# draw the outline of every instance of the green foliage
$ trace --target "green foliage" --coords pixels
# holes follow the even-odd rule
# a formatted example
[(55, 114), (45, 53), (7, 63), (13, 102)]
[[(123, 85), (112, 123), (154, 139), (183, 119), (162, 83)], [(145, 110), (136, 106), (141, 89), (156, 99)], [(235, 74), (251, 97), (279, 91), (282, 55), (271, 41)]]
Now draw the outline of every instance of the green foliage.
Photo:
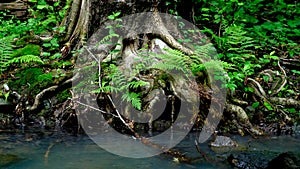
[(8, 92), (2, 95), (4, 96), (6, 103), (8, 100), (8, 98), (10, 94), (10, 92)]
[[(199, 72), (208, 70), (217, 72), (223, 70), (223, 62), (214, 60), (211, 59), (212, 50), (211, 45), (203, 46), (201, 49), (200, 46), (193, 56), (189, 56), (178, 50), (165, 48), (162, 54), (153, 53), (145, 52), (147, 50), (143, 48), (139, 50), (140, 54), (139, 53), (140, 58), (134, 63), (131, 71), (129, 77), (127, 77), (120, 71), (115, 63), (110, 63), (108, 67), (106, 63), (102, 64), (102, 69), (104, 72), (104, 77), (106, 77), (102, 79), (102, 87), (93, 91), (94, 92), (98, 93), (102, 91), (107, 92), (123, 92), (122, 97), (123, 101), (130, 102), (136, 109), (140, 110), (142, 102), (141, 99), (143, 97), (139, 90), (141, 87), (149, 85), (149, 82), (132, 80), (138, 74), (149, 71), (154, 70), (158, 70), (165, 73), (160, 74), (159, 80), (166, 82), (166, 81), (173, 80), (167, 75), (169, 71), (170, 72), (177, 71), (183, 74), (187, 80), (194, 77)], [(223, 75), (219, 75), (219, 80), (226, 80)], [(202, 63), (202, 58), (208, 59), (208, 62)], [(107, 41), (111, 38), (103, 38)], [(154, 62), (153, 58), (158, 59)], [(115, 37), (107, 35), (109, 37)], [(228, 66), (232, 65), (226, 64)]]
[[(13, 16), (8, 16), (5, 11), (0, 11), (0, 74), (7, 72), (3, 72), (9, 68), (19, 67), (23, 68), (13, 69), (18, 71), (13, 75), (17, 78), (10, 81), (10, 87), (21, 93), (27, 92), (31, 95), (37, 94), (42, 89), (49, 86), (53, 81), (52, 73), (47, 73), (41, 68), (34, 68), (39, 65), (46, 63), (50, 60), (58, 59), (62, 57), (59, 50), (59, 42), (64, 32), (65, 28), (59, 26), (70, 4), (70, 0), (64, 1), (59, 0), (54, 2), (43, 0), (29, 0), (30, 5), (29, 14), (33, 16), (26, 19), (20, 20)], [(73, 64), (69, 61), (64, 60), (54, 63), (52, 67), (59, 67), (64, 68)], [(37, 36), (44, 37), (44, 36), (51, 37), (48, 42), (36, 39)]]
[[(261, 76), (262, 79), (257, 79), (259, 72), (269, 69), (273, 71), (278, 70), (281, 58), (296, 60), (300, 54), (299, 42), (300, 36), (300, 5), (298, 1), (285, 1), (281, 0), (269, 1), (257, 0), (249, 1), (227, 0), (229, 1), (215, 0), (196, 0), (191, 2), (193, 11), (188, 14), (195, 16), (192, 18), (184, 14), (189, 12), (181, 7), (186, 6), (189, 2), (182, 0), (175, 1), (167, 1), (166, 6), (168, 7), (169, 13), (184, 16), (195, 24), (211, 39), (219, 54), (219, 59), (223, 61), (223, 65), (227, 72), (230, 79), (226, 85), (227, 88), (231, 90), (231, 94), (242, 99), (252, 99), (248, 96), (253, 96), (254, 90), (247, 86), (249, 83), (248, 78), (256, 79), (261, 85), (264, 90), (268, 90), (267, 93), (270, 94), (278, 87), (282, 84), (281, 75), (268, 76), (266, 75)], [(287, 75), (288, 82), (275, 97), (296, 98), (297, 89), (299, 86), (299, 77), (300, 71), (296, 70), (285, 70), (285, 65), (281, 65)], [(260, 104), (257, 102), (252, 103), (252, 108), (262, 108), (266, 113), (267, 121), (277, 122), (278, 118), (278, 110), (266, 100)], [(284, 107), (284, 111), (288, 112), (293, 118), (299, 111), (298, 109), (288, 108)], [(205, 70), (204, 66), (200, 64), (196, 67), (196, 70)], [(219, 79), (223, 76), (215, 76)], [(184, 39), (183, 42), (189, 39)]]
[(30, 44), (26, 46), (23, 48), (18, 49), (13, 52), (12, 51), (10, 44), (9, 43), (11, 42), (5, 42), (1, 43), (0, 49), (2, 46), (2, 54), (0, 55), (1, 69), (3, 71), (5, 70), (13, 64), (18, 64), (18, 65), (26, 63), (26, 64), (30, 64), (35, 63), (43, 64), (43, 61), (39, 58), (41, 57), (35, 55), (39, 55), (41, 49), (40, 48), (38, 45), (34, 45)]
[(154, 54), (156, 53), (151, 54), (149, 59), (157, 57), (160, 61), (152, 65), (150, 68), (166, 71), (178, 70), (178, 71), (182, 72), (187, 75), (188, 75), (189, 65), (190, 64), (192, 63), (189, 57), (180, 51), (172, 49), (163, 49), (167, 52), (166, 53), (160, 54)]
[(54, 38), (48, 42), (46, 42), (43, 44), (43, 48), (44, 47), (49, 49), (49, 51), (54, 51), (52, 50), (58, 49), (59, 45), (58, 43), (58, 39), (56, 38)]
[(196, 0), (194, 5), (196, 10), (194, 19), (198, 23), (204, 23), (199, 27), (202, 27), (204, 32), (212, 38), (219, 53), (219, 58), (223, 61), (235, 65), (228, 70), (229, 80), (228, 86), (232, 90), (239, 88), (245, 90), (244, 82), (247, 77), (254, 75), (257, 70), (270, 66), (276, 65), (280, 55), (285, 55), (285, 57), (292, 57), (300, 54), (299, 42), (300, 32), (297, 28), (300, 24), (299, 20), (300, 8), (299, 3), (279, 1), (272, 2), (268, 2), (260, 0), (239, 2), (235, 0), (226, 1), (216, 0), (209, 1), (207, 0)]
[(259, 105), (261, 103), (257, 102), (254, 102), (252, 105), (252, 106), (255, 110)]
[(8, 68), (8, 65), (7, 67), (6, 63), (11, 60), (13, 53), (11, 42), (11, 40), (7, 38), (2, 38), (2, 40), (0, 42), (0, 74)]
[(299, 49), (292, 48), (297, 44), (296, 38), (300, 36), (300, 32), (297, 28), (300, 24), (299, 20), (300, 8), (299, 3), (290, 1), (286, 2), (282, 1), (268, 2), (260, 0), (239, 2), (235, 0), (226, 1), (216, 0), (209, 1), (205, 0), (197, 0), (194, 4), (198, 7), (195, 16), (195, 20), (199, 22), (204, 22), (211, 30), (215, 30), (217, 36), (222, 36), (224, 28), (234, 24), (244, 27), (243, 29), (247, 31), (249, 36), (252, 37), (263, 50), (268, 50), (273, 49), (270, 47), (279, 47), (284, 50), (290, 49), (289, 50), (290, 57), (299, 53)]
[(72, 96), (69, 90), (70, 89), (66, 89), (56, 94), (57, 101), (60, 103), (62, 103), (63, 102), (69, 98), (73, 97)]
[[(59, 1), (55, 2), (53, 5), (49, 5), (47, 1), (41, 0), (43, 1), (32, 1), (32, 3), (37, 3), (29, 10), (34, 17), (21, 21), (16, 18), (12, 16), (7, 16), (5, 12), (0, 12), (0, 38), (1, 42), (0, 46), (0, 50), (3, 51), (0, 57), (0, 62), (1, 64), (0, 69), (0, 73), (7, 69), (9, 66), (18, 64), (22, 63), (22, 66), (29, 66), (35, 63), (42, 64), (43, 60), (39, 58), (41, 50), (41, 47), (39, 45), (31, 44), (30, 43), (34, 38), (35, 34), (50, 34), (54, 31), (58, 31), (50, 41), (43, 44), (44, 50), (52, 51), (56, 50), (57, 52), (59, 49), (58, 40), (59, 42), (59, 33), (63, 33), (63, 28), (57, 27), (65, 13), (68, 6), (63, 4)], [(19, 47), (25, 45), (25, 47), (14, 50), (15, 51), (11, 50), (14, 37), (18, 39), (14, 44)], [(61, 63), (62, 66), (68, 65), (70, 64)], [(51, 59), (59, 56), (54, 55)], [(59, 6), (61, 3), (62, 7)]]
[[(33, 17), (23, 21), (19, 20), (13, 16), (7, 16), (5, 12), (0, 11), (0, 39), (4, 37), (9, 36), (16, 38), (21, 38), (27, 36), (31, 36), (34, 34), (50, 33), (53, 31), (55, 31), (62, 34), (65, 28), (57, 27), (62, 20), (69, 6), (67, 1), (67, 4), (63, 4), (60, 0), (56, 2), (52, 5), (48, 4), (45, 0), (40, 0), (32, 3), (35, 3), (29, 11)], [(18, 43), (17, 45), (24, 44), (24, 40)]]
[(63, 30), (64, 32), (64, 28), (59, 28), (57, 27), (60, 23), (65, 15), (66, 12), (69, 7), (69, 3), (67, 0), (66, 4), (60, 0), (57, 1), (52, 4), (51, 4), (45, 0), (39, 0), (37, 1), (33, 1), (34, 5), (32, 7), (29, 11), (36, 18), (32, 18), (30, 22), (36, 26), (35, 30), (34, 30), (36, 34), (41, 34), (39, 33), (46, 32), (57, 31), (61, 34)]
[[(133, 107), (139, 110), (141, 110), (141, 94), (138, 92), (131, 92), (129, 89), (135, 90), (136, 89), (143, 86), (148, 85), (148, 82), (142, 81), (132, 81), (131, 78), (126, 77), (118, 68), (115, 64), (111, 64), (108, 68), (104, 70), (106, 75), (107, 75), (107, 78), (102, 81), (102, 87), (94, 91), (95, 92), (99, 92), (103, 91), (108, 92), (113, 92), (117, 93), (119, 92), (123, 93), (122, 97), (123, 101), (126, 101), (132, 104)], [(132, 73), (131, 77), (135, 76)]]
[(14, 51), (13, 56), (14, 57), (16, 57), (26, 55), (34, 55), (38, 56), (40, 55), (41, 47), (37, 45), (31, 44), (27, 44), (29, 45), (24, 46), (26, 47), (20, 48)]
[(264, 100), (264, 105), (267, 109), (267, 110), (271, 111), (274, 110), (272, 106), (271, 106), (269, 102), (265, 101)]
[(17, 40), (15, 44), (17, 44), (15, 45), (19, 47), (20, 46), (24, 46), (31, 42), (34, 38), (34, 36), (32, 35), (26, 35), (22, 37)]
[(8, 66), (15, 63), (19, 64), (26, 63), (35, 63), (33, 62), (42, 64), (44, 63), (38, 56), (32, 55), (22, 55), (24, 56), (17, 57), (10, 60), (5, 64), (8, 65)]
[(300, 75), (300, 71), (296, 70), (291, 70), (292, 72), (298, 75)]
[(41, 68), (27, 68), (23, 70), (19, 70), (15, 75), (17, 78), (16, 80), (8, 82), (10, 87), (19, 92), (23, 92), (25, 86), (31, 95), (37, 94), (41, 88), (44, 88), (53, 83), (53, 80), (52, 73), (44, 73), (43, 69)]
[(139, 93), (131, 92), (126, 92), (126, 93), (122, 95), (122, 99), (126, 101), (131, 103), (133, 107), (137, 109), (137, 110), (141, 110), (142, 107), (140, 106), (142, 105), (141, 100), (141, 95)]
[(247, 31), (245, 31), (243, 27), (232, 24), (232, 25), (225, 27), (222, 38), (213, 34), (213, 32), (207, 29), (203, 32), (211, 33), (217, 43), (219, 51), (220, 49), (219, 57), (224, 63), (229, 65), (224, 67), (228, 70), (228, 75), (230, 79), (226, 85), (230, 90), (234, 91), (238, 88), (243, 88), (244, 90), (248, 90), (244, 85), (245, 78), (254, 74), (256, 70), (257, 70), (263, 66), (255, 56), (255, 50), (259, 48), (259, 47), (255, 42), (253, 38), (247, 36)]
[(108, 19), (113, 20), (117, 20), (117, 17), (122, 13), (120, 12), (115, 12), (117, 13), (113, 12), (114, 13), (110, 15), (109, 14)]

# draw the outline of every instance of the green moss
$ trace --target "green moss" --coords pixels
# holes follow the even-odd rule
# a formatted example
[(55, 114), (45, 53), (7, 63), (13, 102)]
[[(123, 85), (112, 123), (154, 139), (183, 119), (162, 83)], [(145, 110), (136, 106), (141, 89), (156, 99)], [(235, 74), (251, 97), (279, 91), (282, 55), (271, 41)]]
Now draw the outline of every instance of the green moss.
[(59, 103), (63, 102), (69, 98), (71, 98), (72, 97), (70, 91), (69, 93), (69, 89), (66, 89), (62, 91), (57, 94), (56, 96)]
[(34, 36), (32, 35), (28, 35), (26, 36), (25, 36), (21, 38), (16, 42), (16, 46), (22, 46), (27, 44), (33, 40), (34, 38)]
[(39, 56), (41, 51), (41, 47), (39, 45), (29, 44), (25, 46), (26, 47), (20, 48), (18, 49), (13, 52), (12, 57), (17, 57), (25, 55), (32, 55)]
[(19, 92), (24, 93), (24, 88), (29, 89), (27, 90), (31, 93), (29, 94), (36, 94), (40, 92), (40, 90), (41, 90), (46, 87), (53, 83), (52, 75), (51, 71), (50, 73), (44, 73), (43, 69), (41, 68), (26, 68), (28, 69), (20, 70), (18, 71), (15, 76), (19, 79), (9, 82), (9, 87), (10, 85), (13, 89), (18, 91)]

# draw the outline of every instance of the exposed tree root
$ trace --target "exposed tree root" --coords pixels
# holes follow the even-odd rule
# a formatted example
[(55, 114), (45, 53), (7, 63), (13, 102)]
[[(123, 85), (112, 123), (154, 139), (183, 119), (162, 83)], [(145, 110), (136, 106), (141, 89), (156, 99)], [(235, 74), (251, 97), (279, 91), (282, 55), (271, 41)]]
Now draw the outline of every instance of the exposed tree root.
[[(64, 85), (72, 83), (73, 80), (77, 78), (77, 76), (73, 76), (72, 78), (68, 79), (60, 84), (61, 85), (55, 85), (45, 89), (36, 95), (33, 105), (25, 108), (29, 111), (33, 111), (37, 109), (41, 102), (41, 100), (46, 93), (55, 91), (57, 89), (61, 86), (65, 86)], [(71, 77), (71, 74), (70, 75)]]
[(284, 119), (290, 121), (291, 119), (287, 114), (277, 108), (278, 105), (291, 107), (300, 108), (300, 101), (291, 98), (287, 98), (273, 97), (275, 95), (279, 93), (287, 83), (286, 76), (287, 76), (285, 71), (280, 65), (279, 60), (278, 62), (278, 66), (282, 73), (281, 75), (278, 71), (272, 71), (274, 70), (267, 69), (258, 74), (267, 76), (269, 81), (272, 85), (271, 89), (269, 89), (273, 92), (269, 95), (267, 95), (265, 90), (264, 89), (258, 81), (251, 78), (248, 78), (249, 83), (247, 84), (254, 89), (254, 94), (260, 98), (260, 102), (264, 105), (265, 101), (266, 102), (273, 108), (273, 110), (283, 115)]
[(271, 102), (275, 104), (275, 103), (279, 104), (283, 106), (288, 106), (298, 108), (300, 108), (300, 101), (298, 100), (297, 100), (290, 98), (285, 98), (275, 97), (271, 97), (269, 98), (270, 102)]
[[(266, 110), (272, 109), (273, 112), (277, 112), (280, 116), (284, 122), (289, 122), (293, 119), (283, 110), (281, 110), (281, 107), (291, 107), (299, 109), (300, 107), (300, 103), (297, 99), (289, 98), (273, 97), (276, 95), (284, 88), (287, 83), (287, 78), (286, 71), (283, 69), (278, 60), (278, 67), (280, 71), (276, 71), (271, 69), (267, 69), (260, 72), (256, 78), (247, 78), (247, 85), (253, 89), (254, 97), (254, 101), (259, 101), (262, 105), (266, 105), (270, 106)], [(227, 104), (226, 107), (227, 111), (231, 112), (236, 114), (237, 120), (236, 125), (241, 125), (237, 128), (241, 127), (255, 134), (260, 134), (260, 132), (252, 126), (245, 111), (240, 107), (235, 105)], [(232, 101), (237, 104), (243, 106), (249, 105), (245, 102), (233, 99)]]
[(234, 114), (236, 116), (237, 122), (236, 124), (239, 129), (240, 129), (239, 132), (241, 135), (244, 135), (243, 131), (238, 127), (242, 126), (244, 130), (245, 129), (252, 135), (262, 135), (263, 133), (263, 132), (253, 126), (250, 121), (248, 117), (248, 116), (244, 110), (244, 109), (239, 106), (227, 103), (225, 108), (227, 112)]

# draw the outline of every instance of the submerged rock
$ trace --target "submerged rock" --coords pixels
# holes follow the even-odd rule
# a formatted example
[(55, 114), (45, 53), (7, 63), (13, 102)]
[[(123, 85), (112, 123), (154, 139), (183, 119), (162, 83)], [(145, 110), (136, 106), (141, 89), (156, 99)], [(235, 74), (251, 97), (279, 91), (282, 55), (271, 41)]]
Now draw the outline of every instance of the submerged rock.
[(228, 156), (227, 160), (234, 168), (241, 169), (276, 169), (274, 168), (283, 169), (300, 169), (300, 154), (290, 153), (283, 153), (279, 154), (265, 151), (261, 152), (247, 152), (235, 154), (232, 154)]
[(11, 164), (16, 163), (22, 160), (23, 159), (17, 156), (18, 155), (8, 154), (0, 154), (0, 167), (3, 167)]
[(285, 169), (300, 169), (300, 156), (293, 153), (283, 153), (281, 154), (269, 162), (268, 167), (265, 169), (272, 169), (276, 168)]
[(228, 156), (227, 160), (234, 168), (241, 169), (263, 169), (267, 167), (270, 160), (276, 156), (276, 155), (271, 153), (265, 152), (243, 152), (245, 153), (232, 154)]

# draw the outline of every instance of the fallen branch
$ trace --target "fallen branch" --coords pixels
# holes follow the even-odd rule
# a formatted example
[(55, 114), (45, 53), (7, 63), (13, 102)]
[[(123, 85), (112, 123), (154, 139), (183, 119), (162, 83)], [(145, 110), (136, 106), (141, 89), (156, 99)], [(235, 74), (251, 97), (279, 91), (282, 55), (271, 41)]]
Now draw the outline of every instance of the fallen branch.
[(195, 145), (196, 149), (201, 156), (207, 161), (211, 161), (204, 152), (202, 152), (199, 145), (198, 144), (197, 140), (195, 140)]
[(63, 141), (59, 139), (56, 140), (49, 145), (47, 150), (44, 155), (45, 159), (48, 159), (49, 155), (49, 154), (51, 150), (56, 144), (57, 143), (59, 143)]
[(48, 148), (44, 156), (46, 158), (50, 157), (49, 156), (49, 154), (51, 150), (55, 145), (55, 143), (51, 143)]

